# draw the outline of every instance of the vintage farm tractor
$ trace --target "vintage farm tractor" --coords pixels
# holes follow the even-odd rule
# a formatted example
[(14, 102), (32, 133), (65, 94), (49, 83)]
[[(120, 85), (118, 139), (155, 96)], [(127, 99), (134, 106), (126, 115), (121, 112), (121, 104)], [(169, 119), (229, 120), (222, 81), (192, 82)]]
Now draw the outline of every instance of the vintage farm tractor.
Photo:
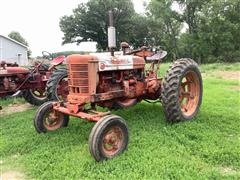
[[(0, 98), (10, 96), (14, 96), (22, 92), (22, 95), (26, 101), (34, 105), (40, 105), (48, 100), (45, 89), (46, 89), (46, 83), (48, 82), (49, 78), (52, 79), (58, 75), (60, 71), (66, 71), (66, 68), (56, 69), (56, 66), (62, 64), (65, 59), (64, 55), (56, 58), (52, 58), (50, 53), (43, 51), (43, 56), (51, 59), (50, 66), (42, 62), (38, 62), (34, 63), (34, 66), (29, 69), (24, 67), (19, 67), (15, 64), (8, 64), (2, 60), (0, 63)], [(55, 83), (59, 83), (58, 90), (58, 95), (64, 96), (64, 92), (68, 92), (67, 81), (62, 79)], [(51, 78), (52, 73), (55, 75)]]
[[(164, 78), (158, 77), (161, 61), (167, 53), (164, 51), (155, 52), (149, 51), (147, 47), (143, 47), (136, 50), (129, 50), (128, 43), (122, 43), (122, 53), (114, 52), (115, 42), (115, 30), (111, 22), (108, 32), (109, 47), (112, 53), (103, 53), (88, 55), (71, 55), (67, 57), (69, 94), (66, 101), (47, 102), (40, 106), (34, 119), (34, 125), (37, 132), (42, 133), (55, 130), (68, 125), (69, 115), (93, 122), (96, 122), (89, 136), (89, 149), (92, 156), (98, 161), (112, 158), (120, 154), (127, 148), (129, 136), (127, 124), (124, 119), (109, 112), (97, 112), (96, 106), (106, 107), (110, 109), (123, 108), (128, 108), (143, 100), (151, 101), (154, 100), (160, 100), (163, 106), (166, 118), (171, 123), (192, 119), (197, 113), (201, 104), (202, 98), (202, 78), (197, 64), (191, 59), (187, 58), (176, 60), (167, 72)], [(149, 61), (150, 65), (146, 65)]]

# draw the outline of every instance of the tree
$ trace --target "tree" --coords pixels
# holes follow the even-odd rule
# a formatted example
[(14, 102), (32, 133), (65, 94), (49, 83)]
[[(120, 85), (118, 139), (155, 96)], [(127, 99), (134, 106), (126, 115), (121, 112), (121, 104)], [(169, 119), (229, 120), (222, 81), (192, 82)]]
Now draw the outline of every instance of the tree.
[(203, 12), (204, 15), (201, 16), (201, 22), (199, 26), (199, 35), (202, 41), (208, 42), (204, 44), (208, 49), (208, 54), (206, 55), (211, 55), (212, 60), (216, 59), (224, 61), (229, 62), (240, 60), (240, 26), (239, 22), (240, 16), (239, 12), (240, 6), (240, 2), (237, 0), (218, 0), (216, 1), (212, 1), (204, 7)]
[(98, 49), (102, 50), (106, 50), (107, 46), (107, 38), (108, 16), (108, 11), (113, 10), (115, 24), (117, 37), (117, 45), (119, 46), (120, 42), (132, 40), (132, 29), (133, 25), (132, 21), (132, 17), (135, 17), (135, 13), (132, 1), (130, 0), (120, 0), (122, 1), (114, 0), (90, 0), (85, 4), (80, 4), (77, 8), (73, 10), (73, 14), (69, 16), (63, 16), (60, 20), (60, 27), (64, 35), (63, 40), (63, 44), (68, 43), (72, 43), (74, 42), (79, 43), (85, 41), (96, 41), (98, 44)]
[(148, 18), (148, 17), (142, 15), (136, 14), (132, 17), (132, 21), (131, 24), (132, 26), (128, 33), (129, 35), (129, 41), (130, 45), (136, 48), (141, 47), (144, 45), (146, 46), (150, 46), (155, 43), (150, 42), (151, 38), (150, 29), (151, 29), (150, 22)]
[[(182, 54), (187, 55), (193, 58), (198, 59), (203, 62), (207, 62), (226, 61), (226, 62), (239, 61), (240, 59), (240, 52), (239, 48), (240, 36), (240, 27), (239, 22), (240, 16), (239, 12), (240, 2), (237, 0), (208, 0), (203, 3), (205, 1), (201, 1), (201, 5), (193, 0), (192, 3), (196, 3), (194, 7), (195, 13), (191, 12), (194, 18), (189, 19), (196, 19), (189, 24), (189, 31), (181, 35), (181, 40), (180, 47)], [(184, 12), (185, 15), (190, 13)], [(190, 29), (191, 24), (195, 24), (191, 27)], [(187, 7), (186, 9), (183, 11), (187, 11)]]
[(172, 4), (172, 0), (152, 0), (148, 6), (148, 11), (147, 15), (151, 22), (150, 22), (149, 26), (151, 27), (150, 30), (150, 35), (154, 40), (156, 45), (161, 45), (166, 47), (164, 48), (167, 48), (173, 59), (175, 59), (179, 56), (177, 44), (178, 38), (180, 32), (181, 26), (181, 22), (179, 22), (179, 17), (177, 13), (171, 8)]
[(192, 34), (197, 33), (199, 18), (198, 14), (202, 11), (203, 6), (210, 2), (212, 0), (174, 0), (174, 2), (176, 2), (181, 6), (183, 13), (181, 16), (180, 20), (187, 23), (189, 29), (189, 33)]
[[(20, 33), (16, 31), (13, 31), (9, 33), (8, 37), (15, 40), (16, 41), (24, 45), (28, 46), (28, 42), (22, 37)], [(27, 54), (28, 52), (28, 59), (31, 55), (31, 51), (29, 48)]]

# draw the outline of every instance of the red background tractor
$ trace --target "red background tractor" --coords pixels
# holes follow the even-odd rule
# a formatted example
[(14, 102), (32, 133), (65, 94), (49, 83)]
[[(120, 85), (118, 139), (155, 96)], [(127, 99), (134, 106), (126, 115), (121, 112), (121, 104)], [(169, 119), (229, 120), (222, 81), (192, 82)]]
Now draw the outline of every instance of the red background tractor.
[[(48, 100), (46, 92), (46, 85), (48, 81), (52, 74), (55, 76), (50, 79), (54, 78), (59, 71), (66, 71), (66, 68), (56, 69), (56, 66), (62, 64), (65, 59), (63, 55), (56, 58), (52, 58), (50, 62), (50, 66), (41, 62), (35, 62), (34, 65), (30, 69), (25, 67), (20, 67), (16, 64), (8, 64), (2, 60), (0, 63), (0, 97), (14, 96), (22, 91), (22, 95), (26, 101), (34, 105), (40, 105)], [(64, 95), (64, 87), (66, 92), (68, 92), (67, 87), (67, 81), (63, 79), (57, 81), (59, 87), (58, 88), (58, 95), (60, 96)], [(43, 51), (44, 57), (50, 58), (51, 54)], [(67, 76), (67, 74), (64, 75)]]

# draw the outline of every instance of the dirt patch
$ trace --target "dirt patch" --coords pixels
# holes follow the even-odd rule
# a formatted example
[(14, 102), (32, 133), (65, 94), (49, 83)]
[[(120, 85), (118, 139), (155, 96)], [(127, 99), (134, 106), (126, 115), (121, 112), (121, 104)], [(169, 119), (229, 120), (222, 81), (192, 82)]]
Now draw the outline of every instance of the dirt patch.
[(211, 71), (203, 73), (202, 74), (203, 78), (212, 78), (217, 79), (232, 80), (236, 80), (240, 81), (240, 71), (220, 71), (214, 70), (216, 71)]
[(238, 172), (237, 171), (230, 167), (220, 167), (219, 170), (222, 175), (234, 174)]
[(240, 86), (239, 85), (237, 86), (229, 86), (228, 89), (240, 91)]
[(0, 112), (0, 116), (6, 115), (17, 112), (22, 112), (26, 110), (31, 109), (33, 106), (30, 104), (27, 103), (23, 104), (16, 104), (10, 105), (6, 107), (3, 107), (2, 111), (1, 109)]
[(24, 174), (18, 171), (14, 170), (10, 170), (5, 172), (2, 174), (1, 173), (1, 178), (0, 179), (3, 180), (23, 180), (24, 178)]
[(240, 72), (238, 71), (220, 71), (218, 72), (219, 74), (222, 78), (222, 79), (231, 80), (239, 80), (240, 82)]

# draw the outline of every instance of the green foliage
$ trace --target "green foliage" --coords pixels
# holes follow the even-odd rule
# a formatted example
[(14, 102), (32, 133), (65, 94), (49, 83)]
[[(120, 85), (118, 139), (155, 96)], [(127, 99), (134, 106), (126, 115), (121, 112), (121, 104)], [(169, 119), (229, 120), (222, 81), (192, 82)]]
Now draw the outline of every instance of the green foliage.
[[(195, 0), (191, 1), (180, 1), (181, 4), (185, 5), (184, 13), (184, 17), (186, 23), (188, 24), (189, 30), (185, 33), (181, 35), (179, 46), (182, 55), (194, 58), (201, 62), (206, 63), (210, 63), (219, 61), (222, 62), (235, 62), (240, 61), (240, 25), (239, 21), (240, 17), (239, 11), (240, 7), (240, 1), (236, 0), (208, 0), (202, 1)], [(194, 12), (191, 11), (194, 9)]]
[(57, 57), (63, 55), (66, 57), (72, 54), (83, 54), (81, 55), (86, 54), (88, 54), (88, 52), (83, 51), (85, 52), (81, 51), (65, 51), (61, 52), (57, 52), (53, 53), (52, 54), (53, 57)]
[(96, 41), (98, 44), (98, 49), (103, 50), (107, 50), (107, 38), (108, 16), (108, 11), (113, 10), (114, 18), (114, 22), (116, 29), (117, 39), (117, 43), (118, 47), (121, 41), (131, 41), (131, 33), (133, 26), (132, 22), (132, 18), (136, 18), (134, 9), (133, 4), (131, 0), (124, 0), (120, 1), (116, 0), (91, 0), (84, 4), (80, 4), (77, 8), (73, 10), (73, 14), (69, 16), (63, 16), (60, 21), (60, 27), (64, 34), (63, 44), (75, 42), (79, 43), (83, 41)]
[[(14, 113), (8, 116), (0, 117), (0, 127), (1, 135), (0, 142), (1, 166), (6, 170), (11, 170), (12, 167), (21, 168), (28, 178), (39, 179), (69, 179), (240, 179), (240, 143), (239, 139), (240, 135), (240, 114), (239, 109), (240, 103), (239, 91), (232, 88), (234, 86), (239, 86), (239, 82), (216, 79), (204, 79), (204, 89), (203, 102), (200, 112), (194, 120), (173, 125), (166, 123), (161, 105), (159, 104), (150, 104), (143, 102), (129, 109), (114, 111), (112, 113), (122, 116), (128, 123), (130, 134), (130, 139), (128, 150), (121, 155), (111, 160), (100, 163), (95, 162), (88, 151), (88, 136), (94, 124), (75, 118), (71, 118), (69, 127), (58, 130), (54, 132), (43, 134), (36, 133), (32, 124), (32, 120), (37, 108), (19, 113)], [(234, 70), (236, 65), (215, 64), (211, 65), (203, 65), (206, 73), (211, 72), (215, 69), (227, 69)], [(163, 70), (170, 64), (163, 64)]]
[[(239, 11), (240, 7), (240, 1), (236, 0), (188, 0), (177, 0), (173, 1), (169, 0), (152, 0), (148, 6), (148, 18), (152, 20), (150, 31), (151, 36), (159, 40), (158, 43), (166, 47), (170, 54), (172, 59), (176, 57), (190, 57), (201, 63), (226, 62), (239, 62), (240, 60), (240, 21), (240, 15)], [(172, 8), (173, 3), (177, 3), (180, 7), (181, 11), (176, 12)], [(187, 26), (187, 30), (185, 33), (181, 33), (181, 26), (185, 23)]]
[(180, 32), (181, 27), (181, 23), (179, 21), (179, 16), (176, 11), (175, 11), (171, 9), (172, 1), (170, 0), (153, 0), (149, 3), (148, 7), (148, 11), (147, 13), (150, 23), (149, 22), (150, 28), (150, 36), (154, 42), (152, 43), (156, 46), (160, 45), (170, 53), (171, 59), (175, 59), (180, 56), (179, 55), (177, 44), (178, 39), (177, 38)]
[[(144, 45), (151, 46), (159, 46), (168, 51), (168, 55), (167, 59), (171, 61), (181, 57), (189, 57), (200, 63), (227, 62), (240, 62), (240, 15), (239, 11), (240, 7), (240, 0), (152, 0), (146, 5), (147, 9), (144, 15), (140, 15), (135, 12), (131, 0), (118, 1), (116, 0), (91, 0), (84, 4), (80, 4), (77, 8), (73, 10), (73, 14), (69, 16), (63, 16), (60, 21), (60, 27), (64, 34), (63, 43), (68, 43), (75, 42), (79, 43), (83, 41), (97, 41), (99, 50), (107, 50), (107, 42), (108, 10), (114, 9), (115, 24), (117, 31), (117, 45), (119, 46), (120, 42), (124, 41), (128, 42), (134, 48), (140, 47)], [(173, 5), (179, 5), (180, 11), (173, 10)], [(184, 26), (186, 31), (182, 32)]]
[(22, 98), (17, 97), (15, 98), (0, 98), (0, 106), (5, 107), (9, 105), (16, 104), (20, 104), (26, 101)]
[(135, 14), (135, 15), (131, 17), (131, 28), (128, 32), (129, 40), (126, 39), (125, 41), (129, 42), (131, 46), (135, 47), (136, 48), (141, 47), (144, 45), (149, 46), (147, 45), (152, 45), (152, 41), (151, 43), (152, 38), (150, 33), (151, 26), (149, 26), (149, 19), (145, 16), (137, 14)]
[(16, 40), (16, 41), (25, 45), (28, 46), (28, 45), (27, 41), (23, 38), (19, 32), (13, 31), (10, 33), (9, 33), (8, 37), (10, 37), (12, 39)]
[[(28, 46), (28, 42), (22, 37), (20, 33), (16, 31), (13, 31), (9, 33), (8, 38), (9, 36), (12, 40), (13, 39), (18, 42), (24, 45)], [(28, 52), (28, 57), (30, 57), (32, 52), (31, 51), (29, 48), (28, 50), (27, 54)]]

